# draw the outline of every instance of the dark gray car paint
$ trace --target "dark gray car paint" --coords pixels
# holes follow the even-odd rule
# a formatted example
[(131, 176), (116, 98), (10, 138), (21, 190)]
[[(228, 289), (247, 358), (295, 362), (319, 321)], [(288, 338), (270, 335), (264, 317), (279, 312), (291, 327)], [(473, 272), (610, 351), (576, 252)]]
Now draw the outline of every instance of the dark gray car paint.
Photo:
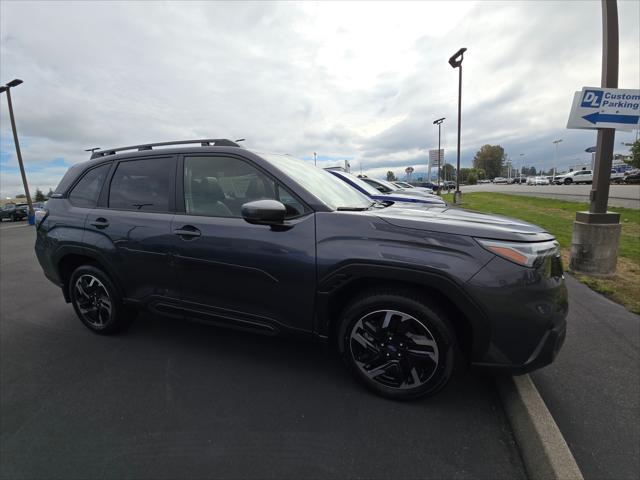
[[(566, 309), (566, 292), (561, 274), (550, 274), (549, 264), (536, 269), (522, 267), (502, 259), (483, 249), (473, 237), (518, 241), (540, 241), (554, 238), (539, 227), (504, 217), (474, 213), (452, 208), (434, 208), (424, 211), (391, 207), (358, 212), (334, 211), (261, 156), (237, 147), (205, 147), (162, 150), (162, 156), (175, 155), (180, 170), (181, 154), (210, 154), (234, 156), (249, 162), (288, 188), (310, 209), (308, 214), (286, 222), (285, 229), (250, 224), (239, 218), (185, 216), (181, 190), (182, 174), (176, 175), (175, 206), (170, 213), (151, 213), (108, 209), (105, 187), (95, 209), (83, 209), (71, 206), (66, 197), (71, 186), (89, 168), (105, 161), (115, 162), (108, 183), (118, 161), (159, 155), (157, 151), (115, 155), (74, 166), (66, 175), (48, 205), (49, 214), (38, 228), (37, 256), (48, 278), (65, 288), (59, 265), (67, 254), (83, 254), (97, 262), (117, 280), (128, 303), (163, 313), (268, 333), (299, 333), (327, 338), (338, 314), (334, 300), (362, 278), (382, 283), (403, 282), (454, 302), (466, 318), (451, 321), (469, 321), (473, 334), (471, 360), (476, 363), (523, 367), (549, 330), (563, 325)], [(174, 232), (186, 227), (199, 229), (200, 237), (186, 238)], [(90, 225), (99, 218), (108, 221), (107, 228)]]

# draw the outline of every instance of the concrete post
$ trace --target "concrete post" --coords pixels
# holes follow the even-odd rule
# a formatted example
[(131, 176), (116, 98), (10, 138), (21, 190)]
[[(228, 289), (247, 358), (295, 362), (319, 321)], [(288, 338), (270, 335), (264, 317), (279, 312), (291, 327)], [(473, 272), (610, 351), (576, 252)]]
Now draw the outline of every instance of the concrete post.
[[(577, 212), (573, 232), (569, 270), (574, 272), (592, 275), (613, 275), (616, 270), (617, 258), (621, 227), (619, 214), (607, 211), (611, 165), (612, 163), (615, 129), (598, 129), (596, 154), (595, 159), (593, 185), (590, 195), (590, 212)], [(618, 88), (618, 64), (619, 60), (618, 43), (618, 17), (616, 0), (601, 0), (603, 29), (602, 71), (601, 84), (602, 88)]]

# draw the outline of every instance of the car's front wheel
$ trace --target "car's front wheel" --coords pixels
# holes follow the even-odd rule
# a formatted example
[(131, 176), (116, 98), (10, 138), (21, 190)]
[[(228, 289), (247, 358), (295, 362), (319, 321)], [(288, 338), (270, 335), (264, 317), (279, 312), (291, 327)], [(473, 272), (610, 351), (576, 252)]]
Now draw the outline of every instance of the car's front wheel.
[(354, 300), (344, 311), (338, 339), (341, 356), (351, 373), (366, 386), (383, 396), (399, 399), (407, 399), (434, 394), (444, 387), (453, 375), (456, 353), (455, 335), (443, 311), (430, 301), (399, 291), (372, 291)]
[(567, 185), (571, 184), (572, 183), (572, 179), (568, 178), (564, 180), (564, 184)]
[(72, 305), (82, 323), (92, 331), (99, 334), (108, 334), (120, 331), (127, 327), (135, 317), (135, 312), (125, 307), (122, 302), (121, 296), (110, 278), (101, 269), (91, 265), (82, 265), (75, 270), (71, 276), (68, 287)]

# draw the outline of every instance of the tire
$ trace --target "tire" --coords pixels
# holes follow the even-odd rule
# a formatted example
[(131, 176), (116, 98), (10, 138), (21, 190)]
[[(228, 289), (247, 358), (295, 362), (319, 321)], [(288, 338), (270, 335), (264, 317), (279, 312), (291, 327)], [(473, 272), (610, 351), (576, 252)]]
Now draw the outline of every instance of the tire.
[(355, 378), (367, 387), (380, 395), (395, 399), (411, 399), (435, 394), (443, 388), (453, 376), (454, 367), (459, 356), (454, 331), (443, 312), (435, 303), (407, 292), (386, 289), (370, 291), (354, 299), (343, 311), (337, 337), (339, 352), (348, 369)]
[(11, 216), (11, 220), (12, 222), (16, 222), (17, 220), (17, 216), (16, 218), (15, 214), (12, 214)]
[(111, 279), (98, 267), (91, 265), (82, 265), (73, 272), (68, 285), (71, 302), (77, 315), (84, 325), (93, 332), (99, 334), (112, 334), (126, 329), (135, 318), (136, 312), (123, 305), (121, 295)]
[(564, 184), (567, 185), (571, 184), (572, 183), (572, 179), (568, 178), (564, 180)]

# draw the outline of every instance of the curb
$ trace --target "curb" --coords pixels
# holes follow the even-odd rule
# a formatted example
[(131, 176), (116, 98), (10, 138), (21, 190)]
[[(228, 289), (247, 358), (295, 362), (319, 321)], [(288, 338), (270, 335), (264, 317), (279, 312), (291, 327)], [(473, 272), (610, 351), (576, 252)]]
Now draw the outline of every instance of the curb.
[(583, 480), (583, 476), (560, 430), (535, 386), (529, 375), (520, 376), (497, 376), (496, 383), (503, 406), (522, 456), (527, 473), (529, 478), (535, 480), (557, 479), (568, 480)]

